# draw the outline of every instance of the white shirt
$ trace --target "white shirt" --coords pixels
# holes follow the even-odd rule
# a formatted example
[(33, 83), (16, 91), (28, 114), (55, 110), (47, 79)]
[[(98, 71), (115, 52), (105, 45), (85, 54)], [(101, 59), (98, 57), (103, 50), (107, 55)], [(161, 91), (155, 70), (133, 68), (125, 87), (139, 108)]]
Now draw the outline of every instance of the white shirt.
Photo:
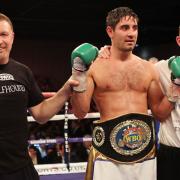
[[(180, 103), (176, 103), (175, 108), (176, 109), (172, 110), (171, 114), (167, 119), (166, 121), (160, 123), (160, 127), (158, 137), (159, 135), (159, 143), (161, 143), (169, 146), (178, 147), (180, 148)], [(164, 94), (167, 94), (169, 88), (171, 84), (171, 78), (170, 80), (171, 73), (170, 69), (168, 67), (168, 60), (162, 60), (155, 64), (160, 76), (160, 80), (162, 88)]]

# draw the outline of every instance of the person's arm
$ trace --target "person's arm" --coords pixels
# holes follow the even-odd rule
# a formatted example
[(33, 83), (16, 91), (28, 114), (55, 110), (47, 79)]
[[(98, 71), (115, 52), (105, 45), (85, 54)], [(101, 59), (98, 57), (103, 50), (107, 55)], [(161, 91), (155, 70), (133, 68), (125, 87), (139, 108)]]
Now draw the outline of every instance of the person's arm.
[(78, 93), (82, 92), (86, 90), (86, 75), (87, 69), (88, 67), (97, 56), (98, 54), (98, 48), (88, 43), (84, 43), (74, 49), (71, 55), (72, 70), (72, 74), (71, 79), (69, 79), (61, 89), (52, 97), (45, 100), (39, 104), (33, 107), (29, 108), (29, 111), (36, 120), (40, 123), (45, 123), (61, 109), (66, 101), (68, 100), (71, 94), (72, 89)]
[(153, 64), (152, 66), (151, 64), (152, 68), (153, 79), (148, 90), (148, 103), (153, 115), (160, 121), (164, 121), (169, 116), (171, 112), (174, 108), (174, 103), (172, 103), (168, 100), (167, 96), (163, 94), (161, 87), (160, 81), (159, 78), (159, 74), (155, 68)]
[(77, 86), (78, 84), (78, 82), (74, 80), (69, 79), (64, 85), (55, 95), (50, 98), (48, 98), (44, 100), (39, 104), (28, 109), (30, 113), (38, 123), (45, 123), (57, 113), (58, 113), (63, 106), (64, 106), (65, 102), (69, 99), (71, 94), (72, 94), (72, 87)]
[(89, 111), (90, 107), (91, 99), (93, 94), (94, 88), (94, 84), (93, 79), (90, 75), (90, 73), (88, 73), (87, 80), (87, 84), (86, 91), (82, 92), (80, 92), (74, 91), (71, 97), (71, 99), (72, 109), (75, 116), (80, 119), (84, 118)]
[(91, 68), (89, 69), (90, 65), (92, 68), (92, 63), (96, 58), (98, 54), (98, 48), (88, 43), (84, 43), (79, 46), (73, 50), (72, 55), (72, 60), (71, 58), (72, 64), (72, 78), (76, 80), (78, 80), (79, 84), (77, 87), (73, 88), (73, 94), (71, 98), (72, 108), (74, 115), (81, 119), (89, 112), (91, 99), (94, 89), (94, 83), (91, 74)]

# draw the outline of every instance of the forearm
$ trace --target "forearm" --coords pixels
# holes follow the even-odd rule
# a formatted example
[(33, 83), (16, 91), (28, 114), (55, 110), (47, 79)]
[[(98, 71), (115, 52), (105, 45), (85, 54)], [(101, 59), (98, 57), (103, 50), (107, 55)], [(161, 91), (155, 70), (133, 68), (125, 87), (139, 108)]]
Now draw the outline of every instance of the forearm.
[(171, 103), (166, 96), (164, 96), (161, 101), (161, 103), (156, 106), (152, 111), (154, 116), (160, 121), (161, 121), (161, 122), (166, 120), (168, 117), (169, 115), (170, 117), (171, 112), (174, 108), (174, 103)]
[(33, 117), (35, 118), (37, 122), (42, 123), (42, 124), (45, 123), (56, 114), (57, 114), (64, 105), (65, 103), (69, 98), (71, 94), (71, 90), (69, 86), (65, 84), (53, 97), (45, 99), (45, 100), (36, 106), (31, 108), (31, 112)]
[(73, 94), (71, 98), (71, 102), (73, 109), (72, 107), (73, 112), (76, 117), (81, 119), (84, 118), (89, 111), (90, 107), (90, 103), (86, 94), (86, 92), (82, 93), (73, 92)]

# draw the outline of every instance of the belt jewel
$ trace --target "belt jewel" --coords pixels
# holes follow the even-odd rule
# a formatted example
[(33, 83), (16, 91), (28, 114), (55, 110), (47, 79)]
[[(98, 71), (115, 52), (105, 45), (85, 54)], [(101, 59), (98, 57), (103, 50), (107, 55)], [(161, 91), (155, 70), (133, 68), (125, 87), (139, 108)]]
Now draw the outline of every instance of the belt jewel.
[(99, 147), (103, 145), (105, 140), (105, 133), (102, 127), (98, 126), (96, 126), (93, 131), (93, 141), (95, 145)]
[(137, 154), (144, 150), (148, 145), (151, 139), (152, 133), (151, 135), (151, 130), (148, 124), (143, 121), (134, 119), (132, 120), (127, 120), (120, 123), (114, 127), (110, 134), (110, 141), (111, 145), (116, 152), (122, 155), (132, 155)]

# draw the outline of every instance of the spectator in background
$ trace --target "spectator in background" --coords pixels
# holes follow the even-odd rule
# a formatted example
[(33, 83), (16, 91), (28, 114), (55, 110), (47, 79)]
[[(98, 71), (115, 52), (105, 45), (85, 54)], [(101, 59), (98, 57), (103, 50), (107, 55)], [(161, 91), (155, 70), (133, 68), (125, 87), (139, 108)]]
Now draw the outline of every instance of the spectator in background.
[(34, 145), (30, 145), (28, 148), (28, 151), (34, 165), (41, 164), (43, 164), (43, 160), (40, 152), (38, 148)]
[(46, 164), (60, 163), (61, 162), (61, 158), (62, 157), (58, 156), (56, 146), (56, 144), (49, 144), (47, 145), (46, 146), (46, 155), (43, 159), (43, 162)]
[(46, 148), (46, 144), (39, 144), (39, 146), (37, 147), (39, 150), (41, 154), (42, 159), (43, 158), (47, 155)]
[(83, 155), (86, 162), (88, 160), (89, 152), (90, 154), (90, 149), (92, 145), (92, 136), (90, 134), (86, 134), (85, 136), (84, 134), (83, 140), (84, 138), (83, 143), (84, 151)]
[[(73, 149), (73, 147), (71, 143), (69, 143), (69, 162), (82, 162), (79, 158), (80, 153), (79, 150), (80, 149)], [(58, 158), (59, 156), (60, 163), (65, 163), (65, 156), (64, 158), (65, 152), (64, 145), (63, 143), (61, 144), (57, 144), (56, 147)]]
[(83, 137), (85, 129), (83, 129), (81, 124), (79, 120), (72, 120), (70, 124), (70, 129), (69, 136), (72, 137)]

